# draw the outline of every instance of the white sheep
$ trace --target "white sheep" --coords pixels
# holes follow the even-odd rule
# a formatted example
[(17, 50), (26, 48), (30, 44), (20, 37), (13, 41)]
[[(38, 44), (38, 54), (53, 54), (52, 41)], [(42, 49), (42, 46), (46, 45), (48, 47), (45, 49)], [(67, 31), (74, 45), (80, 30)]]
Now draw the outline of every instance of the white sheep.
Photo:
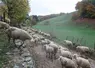
[(7, 29), (11, 26), (10, 25), (4, 22), (0, 21), (0, 28), (4, 28)]
[(58, 50), (58, 45), (51, 41), (49, 45), (50, 46), (54, 48), (54, 56), (57, 57), (55, 56)]
[(48, 58), (53, 59), (54, 48), (48, 45), (44, 45), (44, 46), (46, 53), (46, 57), (50, 57)]
[(84, 53), (88, 53), (90, 49), (89, 47), (83, 46), (77, 46), (76, 49), (77, 51), (83, 54)]
[(41, 35), (40, 40), (44, 40), (46, 39), (42, 36)]
[(58, 60), (60, 60), (62, 67), (62, 68), (66, 67), (64, 68), (77, 68), (77, 67), (76, 63), (72, 60), (62, 56), (60, 56)]
[(30, 29), (27, 29), (28, 34), (29, 33), (33, 33), (32, 32)]
[(71, 52), (70, 51), (66, 51), (62, 49), (58, 49), (56, 56), (57, 59), (60, 55), (61, 56), (66, 57), (70, 59), (72, 59), (73, 56)]
[(11, 27), (7, 29), (6, 32), (8, 36), (8, 41), (10, 42), (11, 37), (12, 38), (14, 43), (15, 43), (15, 40), (18, 39), (19, 39), (23, 41), (27, 40), (31, 40), (31, 36), (24, 30), (14, 27)]
[(45, 40), (41, 40), (41, 45), (49, 44), (51, 42), (47, 39), (43, 39)]
[(59, 45), (58, 49), (61, 49), (65, 51), (69, 51), (69, 49), (61, 46)]
[(92, 68), (90, 66), (90, 62), (86, 59), (78, 56), (74, 54), (74, 57), (76, 64), (77, 62), (78, 68), (82, 67), (80, 68)]
[(73, 46), (73, 43), (72, 42), (68, 40), (64, 40), (64, 44), (71, 47)]

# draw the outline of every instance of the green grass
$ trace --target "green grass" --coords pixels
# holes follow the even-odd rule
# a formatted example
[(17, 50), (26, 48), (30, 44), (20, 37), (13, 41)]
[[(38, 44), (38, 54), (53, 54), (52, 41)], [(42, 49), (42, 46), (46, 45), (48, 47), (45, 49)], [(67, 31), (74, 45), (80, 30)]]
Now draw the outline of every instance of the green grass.
[(0, 29), (0, 68), (3, 68), (3, 65), (7, 64), (7, 63), (9, 59), (7, 55), (6, 54), (7, 51), (8, 53), (9, 49), (8, 47), (9, 47), (7, 43), (7, 38), (5, 34), (6, 33), (3, 33)]
[[(68, 39), (71, 40), (73, 39), (74, 36), (74, 42), (77, 42), (77, 39), (81, 40), (81, 38), (83, 38), (82, 42), (79, 41), (78, 43), (80, 43), (83, 45), (86, 45), (92, 48), (94, 47), (95, 37), (95, 30), (90, 28), (87, 28), (87, 25), (81, 25), (79, 26), (74, 24), (74, 22), (72, 22), (71, 17), (72, 19), (72, 14), (70, 13), (71, 14), (67, 14), (53, 18), (37, 23), (39, 24), (36, 25), (32, 27), (35, 28), (39, 30), (41, 30), (48, 33), (51, 33), (59, 39), (61, 40), (56, 42), (59, 42), (57, 43), (63, 42), (64, 38), (65, 40), (68, 35)], [(49, 25), (44, 25), (45, 21), (46, 22), (49, 21)]]

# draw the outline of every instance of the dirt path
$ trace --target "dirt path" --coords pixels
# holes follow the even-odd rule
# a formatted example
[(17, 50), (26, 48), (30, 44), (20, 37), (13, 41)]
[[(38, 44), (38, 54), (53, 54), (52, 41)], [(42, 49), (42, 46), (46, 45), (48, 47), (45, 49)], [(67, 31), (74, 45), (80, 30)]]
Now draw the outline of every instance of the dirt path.
[(57, 60), (52, 61), (48, 58), (46, 58), (46, 54), (44, 50), (43, 51), (42, 46), (36, 46), (38, 47), (30, 48), (29, 47), (30, 51), (33, 51), (31, 52), (34, 56), (36, 65), (37, 65), (37, 68), (61, 68), (61, 66), (62, 65), (58, 64)]

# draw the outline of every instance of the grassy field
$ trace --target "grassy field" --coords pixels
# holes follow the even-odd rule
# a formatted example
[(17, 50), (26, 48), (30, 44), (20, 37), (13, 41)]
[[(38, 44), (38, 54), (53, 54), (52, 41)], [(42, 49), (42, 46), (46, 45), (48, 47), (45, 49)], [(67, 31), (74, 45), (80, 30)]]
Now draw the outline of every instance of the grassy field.
[(6, 51), (7, 53), (10, 49), (9, 50), (9, 45), (7, 43), (7, 38), (5, 34), (1, 29), (0, 31), (0, 68), (3, 68), (3, 65), (8, 64), (8, 59), (9, 59), (7, 55), (6, 56)]
[[(74, 42), (77, 42), (77, 39), (79, 39), (78, 43), (81, 43), (82, 45), (86, 45), (92, 48), (94, 47), (95, 39), (95, 30), (90, 28), (87, 28), (87, 25), (83, 25), (79, 26), (75, 25), (73, 21), (72, 23), (71, 17), (72, 19), (72, 14), (70, 13), (71, 14), (67, 14), (60, 16), (50, 19), (40, 22), (35, 26), (32, 27), (35, 28), (39, 30), (41, 30), (45, 32), (50, 33), (57, 37), (60, 41), (56, 41), (59, 43), (62, 43), (65, 38), (66, 40), (67, 35), (68, 37), (69, 38), (67, 39), (72, 40), (74, 36)], [(49, 24), (47, 25), (44, 24), (48, 21)]]

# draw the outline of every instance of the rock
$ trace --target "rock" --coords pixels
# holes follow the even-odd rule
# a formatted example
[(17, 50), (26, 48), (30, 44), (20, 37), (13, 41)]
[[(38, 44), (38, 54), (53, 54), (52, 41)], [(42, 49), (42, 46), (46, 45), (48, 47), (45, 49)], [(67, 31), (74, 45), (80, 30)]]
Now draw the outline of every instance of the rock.
[(30, 57), (31, 56), (30, 53), (26, 52), (27, 53), (23, 53), (22, 56), (23, 57)]
[(26, 57), (24, 60), (24, 62), (28, 62), (33, 59), (30, 57)]
[(31, 65), (27, 65), (27, 68), (35, 68)]
[(10, 55), (14, 55), (12, 53), (8, 52), (5, 54)]
[(21, 68), (19, 66), (15, 64), (13, 68)]
[(29, 63), (27, 64), (33, 65), (33, 61), (32, 60), (26, 63)]
[(26, 44), (23, 44), (22, 47), (25, 48), (26, 46)]
[(19, 40), (15, 40), (15, 44), (18, 46), (19, 46), (23, 45), (23, 41), (22, 41), (18, 39)]
[(28, 63), (24, 62), (21, 64), (25, 67), (27, 64)]

